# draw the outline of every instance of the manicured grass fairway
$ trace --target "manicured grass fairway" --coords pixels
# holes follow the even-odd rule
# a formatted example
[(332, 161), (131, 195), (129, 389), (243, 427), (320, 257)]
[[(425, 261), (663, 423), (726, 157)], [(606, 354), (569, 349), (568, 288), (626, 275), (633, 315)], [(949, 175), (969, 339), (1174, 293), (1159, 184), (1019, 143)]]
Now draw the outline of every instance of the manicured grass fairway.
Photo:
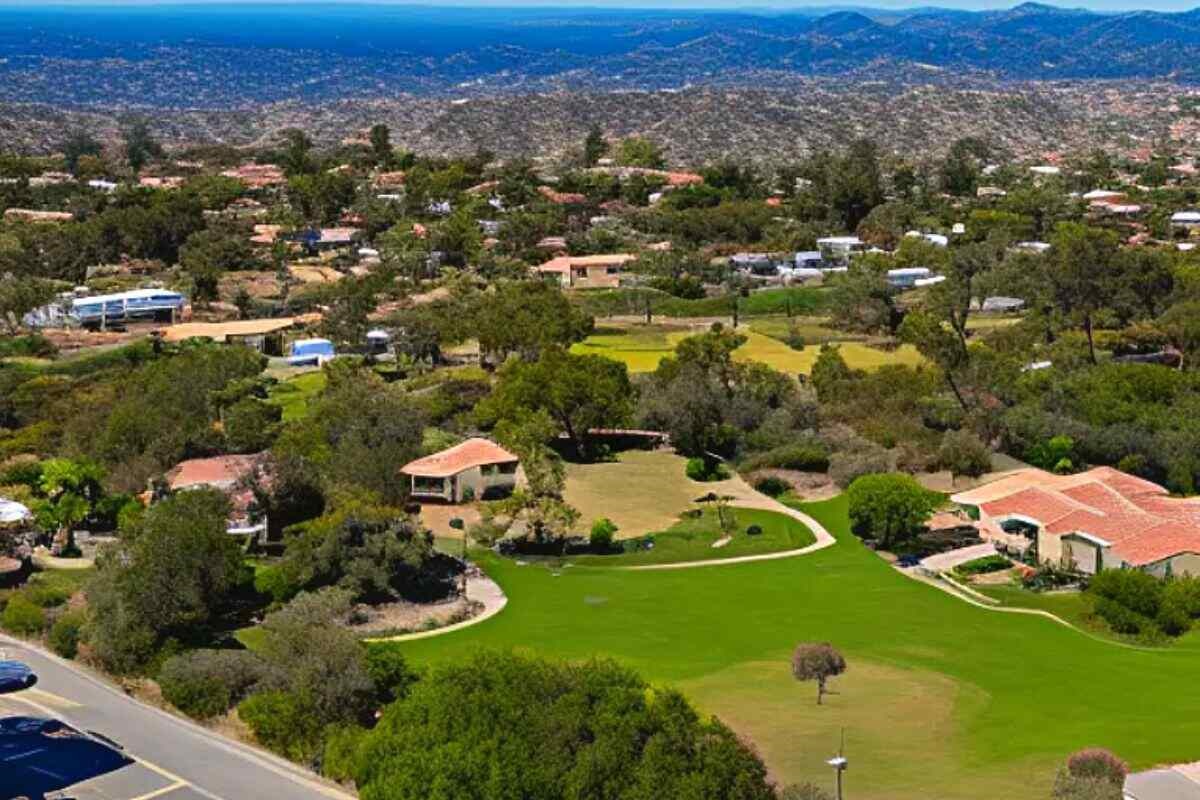
[[(570, 564), (597, 566), (624, 566), (671, 563), (723, 558), (796, 549), (812, 544), (815, 540), (813, 534), (800, 522), (782, 514), (757, 509), (733, 508), (737, 523), (737, 531), (725, 546), (718, 548), (711, 547), (722, 535), (715, 511), (706, 509), (700, 518), (682, 519), (665, 531), (654, 534), (654, 548), (608, 556), (574, 556), (563, 559)], [(758, 525), (763, 533), (752, 536), (745, 532), (750, 525)]]
[[(620, 332), (606, 329), (573, 346), (571, 351), (580, 354), (596, 354), (624, 362), (632, 373), (654, 371), (661, 359), (672, 354), (679, 341), (700, 331), (669, 330), (659, 327), (635, 327)], [(809, 373), (819, 353), (819, 345), (814, 344), (801, 351), (794, 350), (778, 340), (749, 328), (739, 327), (738, 332), (748, 337), (748, 341), (734, 353), (739, 361), (758, 361), (788, 374)], [(871, 370), (889, 364), (921, 364), (922, 358), (912, 346), (904, 345), (891, 352), (872, 347), (859, 342), (841, 342), (841, 354), (851, 368)]]
[[(1071, 750), (1092, 745), (1110, 746), (1136, 768), (1200, 758), (1200, 656), (1189, 647), (1142, 651), (1098, 641), (1045, 619), (983, 610), (900, 575), (848, 536), (844, 498), (804, 507), (839, 537), (839, 545), (796, 559), (645, 573), (578, 567), (557, 571), (480, 555), (481, 562), (506, 591), (511, 602), (499, 616), (463, 631), (397, 646), (417, 662), (457, 659), (478, 646), (522, 648), (561, 657), (613, 656), (655, 681), (679, 685), (701, 706), (752, 738), (778, 780), (830, 782), (824, 760), (836, 751), (843, 724), (850, 763), (846, 795), (854, 800), (959, 799), (1046, 796), (1056, 766)], [(832, 685), (839, 693), (817, 708), (813, 686), (792, 681), (787, 660), (793, 644), (803, 640), (828, 640), (845, 652), (850, 670)]]

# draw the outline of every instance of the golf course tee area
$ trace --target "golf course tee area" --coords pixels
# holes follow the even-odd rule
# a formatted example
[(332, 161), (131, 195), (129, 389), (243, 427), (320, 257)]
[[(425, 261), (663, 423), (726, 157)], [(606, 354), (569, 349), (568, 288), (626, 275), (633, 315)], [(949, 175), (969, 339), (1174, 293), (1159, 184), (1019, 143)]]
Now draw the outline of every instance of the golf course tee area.
[[(510, 648), (569, 658), (608, 656), (634, 667), (652, 681), (681, 687), (704, 712), (715, 714), (752, 741), (778, 782), (812, 781), (829, 787), (832, 774), (824, 761), (837, 751), (843, 727), (849, 767), (845, 797), (857, 800), (1047, 798), (1056, 768), (1070, 752), (1088, 746), (1109, 747), (1136, 768), (1194, 759), (1200, 731), (1200, 646), (1190, 635), (1167, 649), (1145, 650), (1102, 641), (1048, 619), (982, 609), (902, 575), (849, 535), (845, 498), (800, 506), (836, 535), (837, 544), (814, 553), (780, 560), (654, 572), (515, 562), (484, 552), (476, 558), (508, 595), (508, 605), (499, 615), (467, 630), (395, 645), (418, 664), (458, 658), (479, 647)], [(800, 641), (830, 641), (846, 656), (848, 670), (829, 684), (834, 693), (817, 706), (814, 685), (797, 683), (791, 676), (789, 655)]]

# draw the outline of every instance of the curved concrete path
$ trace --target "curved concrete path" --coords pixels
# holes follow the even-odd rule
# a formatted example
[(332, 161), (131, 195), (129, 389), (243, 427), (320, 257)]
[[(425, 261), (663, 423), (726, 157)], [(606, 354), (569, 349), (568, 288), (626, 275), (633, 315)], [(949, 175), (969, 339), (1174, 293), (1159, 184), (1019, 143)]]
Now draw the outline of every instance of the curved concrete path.
[(1149, 652), (1164, 652), (1165, 648), (1156, 648), (1139, 646), (1118, 641), (1093, 634), (1048, 611), (1037, 609), (992, 605), (981, 601), (971, 596), (974, 590), (965, 590), (956, 584), (918, 573), (914, 570), (896, 567), (897, 571), (914, 580), (928, 585), (971, 605), (988, 611), (1042, 617), (1068, 628), (1088, 638), (1102, 643), (1127, 649)]
[(814, 543), (797, 549), (750, 555), (685, 562), (617, 567), (609, 568), (633, 571), (670, 570), (716, 566), (789, 558), (812, 553), (833, 545), (837, 542), (826, 528), (808, 514), (786, 505), (774, 499), (758, 493), (746, 486), (749, 493), (736, 496), (734, 507), (769, 511), (786, 515), (804, 524), (813, 534), (815, 539)]
[(479, 614), (461, 622), (430, 630), (379, 638), (367, 638), (368, 642), (401, 642), (422, 639), (453, 632), (478, 624), (498, 614), (507, 604), (508, 600), (500, 586), (485, 574), (467, 579), (466, 596), (468, 600), (480, 602), (484, 608)]

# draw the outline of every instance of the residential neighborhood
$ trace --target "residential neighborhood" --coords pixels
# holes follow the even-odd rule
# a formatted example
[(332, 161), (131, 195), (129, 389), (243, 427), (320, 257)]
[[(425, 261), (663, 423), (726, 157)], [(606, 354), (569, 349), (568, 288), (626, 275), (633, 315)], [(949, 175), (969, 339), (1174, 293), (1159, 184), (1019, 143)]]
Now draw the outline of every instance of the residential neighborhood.
[[(448, 7), (279, 6), (270, 27), (243, 29), (293, 95), (207, 109), (219, 69), (176, 76), (196, 94), (188, 111), (158, 107), (175, 89), (146, 87), (145, 102), (113, 118), (89, 88), (45, 132), (35, 103), (0, 127), (0, 800), (199, 798), (861, 800), (1183, 800), (1200, 795), (1200, 732), (1192, 701), (1200, 627), (1200, 133), (1198, 101), (1170, 37), (1193, 29), (1190, 12), (1127, 14), (1033, 6), (988, 10), (452, 9)], [(0, 10), (30, 42), (0, 38), (0, 69), (20, 82), (75, 81), (63, 63), (30, 60), (45, 36), (122, 98), (106, 75), (153, 75), (209, 46), (259, 70), (225, 31), (266, 12), (220, 3), (168, 15), (133, 6)], [(1053, 68), (1028, 62), (1025, 50), (1091, 40), (1110, 28), (1103, 71), (1083, 52)], [(406, 49), (385, 64), (372, 48), (401, 19), (412, 53), (452, 37), (417, 63)], [(1067, 118), (1058, 110), (1064, 97), (1104, 97), (1106, 112)], [(376, 92), (403, 73), (414, 96), (405, 115)], [(448, 114), (439, 143), (421, 125), (436, 86)], [(997, 45), (1005, 57), (949, 53), (949, 42)], [(948, 113), (900, 120), (916, 94)], [(884, 40), (895, 48), (851, 73), (838, 71)], [(227, 129), (266, 116), (283, 121), (245, 137)], [(793, 130), (796, 148), (771, 145), (778, 125)], [(1132, 24), (1158, 56), (1125, 40)], [(953, 75), (962, 58), (988, 73)]]

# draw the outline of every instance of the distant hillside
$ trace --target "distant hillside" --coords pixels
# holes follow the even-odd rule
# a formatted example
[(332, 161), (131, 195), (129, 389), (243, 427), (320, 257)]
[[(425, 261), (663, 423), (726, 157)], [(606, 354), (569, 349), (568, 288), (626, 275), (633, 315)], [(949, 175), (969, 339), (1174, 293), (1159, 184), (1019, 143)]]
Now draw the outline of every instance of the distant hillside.
[(695, 85), (771, 86), (795, 78), (844, 76), (886, 78), (905, 68), (1007, 81), (1160, 78), (1200, 84), (1200, 11), (1103, 14), (1027, 3), (1008, 10), (979, 12), (941, 10), (881, 11), (848, 8), (776, 14), (692, 11), (440, 8), (382, 5), (255, 5), (0, 8), (0, 101), (79, 107), (234, 109), (295, 100), (324, 103), (347, 99), (544, 92), (682, 88)]
[[(172, 146), (218, 142), (239, 146), (265, 143), (285, 127), (302, 127), (324, 146), (359, 137), (375, 122), (389, 123), (394, 143), (427, 154), (463, 155), (484, 147), (502, 156), (560, 156), (580, 147), (590, 125), (599, 124), (608, 136), (648, 135), (661, 144), (674, 164), (693, 165), (728, 157), (778, 163), (824, 149), (840, 148), (856, 136), (871, 136), (888, 151), (919, 160), (934, 158), (959, 136), (979, 136), (1019, 157), (1036, 157), (1048, 151), (1102, 146), (1127, 150), (1139, 142), (1160, 140), (1174, 127), (1182, 135), (1195, 136), (1194, 104), (1175, 102), (1187, 89), (1161, 82), (1044, 83), (1017, 85), (910, 83), (824, 78), (791, 81), (782, 89), (700, 87), (670, 92), (560, 92), (453, 99), (409, 96), (316, 104), (290, 101), (251, 111), (153, 111), (150, 116), (157, 133)], [(0, 147), (33, 153), (54, 152), (67, 131), (80, 124), (113, 143), (119, 136), (119, 112), (69, 111), (51, 106), (0, 105)]]

